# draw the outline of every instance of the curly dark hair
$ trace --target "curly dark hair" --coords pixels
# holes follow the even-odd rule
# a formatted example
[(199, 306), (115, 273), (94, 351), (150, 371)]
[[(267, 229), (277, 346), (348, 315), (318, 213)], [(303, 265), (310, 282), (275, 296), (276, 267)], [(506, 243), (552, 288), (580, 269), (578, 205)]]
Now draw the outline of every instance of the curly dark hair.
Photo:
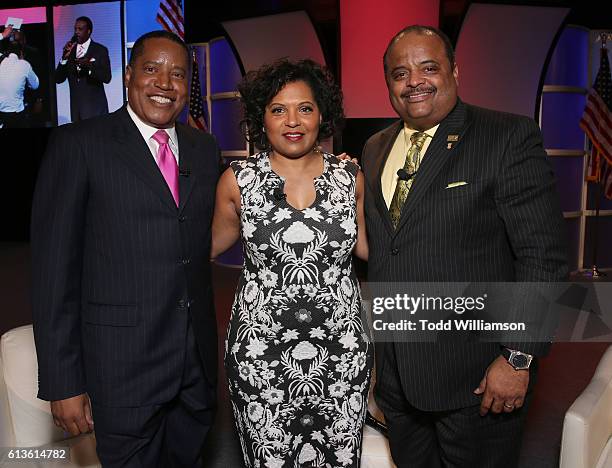
[(267, 64), (258, 69), (247, 73), (238, 86), (244, 110), (244, 118), (241, 122), (241, 126), (247, 140), (262, 149), (269, 149), (270, 145), (263, 130), (265, 109), (274, 97), (289, 83), (304, 81), (311, 89), (322, 117), (318, 136), (319, 140), (332, 136), (343, 125), (344, 117), (341, 91), (330, 72), (324, 67), (309, 59), (297, 61), (291, 61), (287, 59), (281, 59), (271, 64)]

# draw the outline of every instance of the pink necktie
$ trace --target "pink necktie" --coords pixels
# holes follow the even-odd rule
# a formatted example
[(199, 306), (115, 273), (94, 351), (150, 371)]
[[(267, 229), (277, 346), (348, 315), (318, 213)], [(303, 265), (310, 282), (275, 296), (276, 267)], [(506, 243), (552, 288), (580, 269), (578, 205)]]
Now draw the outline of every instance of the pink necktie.
[(159, 145), (157, 156), (157, 160), (159, 168), (172, 194), (176, 204), (178, 207), (179, 201), (178, 166), (173, 153), (168, 144), (169, 136), (165, 130), (158, 130), (152, 137)]

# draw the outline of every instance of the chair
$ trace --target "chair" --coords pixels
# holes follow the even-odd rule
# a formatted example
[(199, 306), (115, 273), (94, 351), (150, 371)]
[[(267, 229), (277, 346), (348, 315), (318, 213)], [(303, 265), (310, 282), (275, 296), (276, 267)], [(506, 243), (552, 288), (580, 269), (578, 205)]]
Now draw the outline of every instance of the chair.
[(373, 396), (373, 390), (376, 377), (374, 368), (368, 398), (368, 419), (364, 427), (362, 445), (361, 468), (394, 468), (397, 466), (393, 463), (387, 438), (382, 432), (372, 426), (384, 426), (384, 415), (376, 403)]
[(612, 346), (609, 346), (599, 363), (589, 384), (578, 397), (566, 413), (563, 428), (560, 462), (560, 468), (612, 468)]
[[(38, 372), (32, 325), (27, 325), (10, 330), (0, 337), (0, 447), (54, 448), (60, 446), (69, 448), (71, 463), (57, 466), (84, 467), (101, 467), (95, 452), (95, 439), (92, 433), (68, 439), (63, 431), (53, 424), (49, 403), (37, 398)], [(2, 459), (0, 465), (20, 468), (55, 465), (48, 462), (17, 463), (11, 464)]]

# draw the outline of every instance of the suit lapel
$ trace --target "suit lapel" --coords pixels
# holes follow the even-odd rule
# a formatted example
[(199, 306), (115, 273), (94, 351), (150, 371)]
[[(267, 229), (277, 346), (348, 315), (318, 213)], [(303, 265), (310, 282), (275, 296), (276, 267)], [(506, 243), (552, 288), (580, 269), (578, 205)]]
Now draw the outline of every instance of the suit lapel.
[[(466, 107), (459, 99), (457, 104), (453, 110), (441, 123), (423, 158), (421, 165), (418, 170), (402, 211), (398, 227), (396, 233), (399, 232), (406, 223), (417, 206), (440, 171), (455, 152), (457, 147), (461, 143), (463, 135), (469, 126), (469, 122), (466, 121)], [(447, 148), (448, 143), (447, 139), (449, 135), (458, 135), (458, 141), (452, 145), (451, 149)]]
[(95, 48), (94, 41), (91, 41), (91, 42), (84, 57), (84, 58), (88, 58), (88, 59), (92, 57)]
[(196, 157), (194, 143), (181, 124), (177, 124), (176, 129), (178, 138), (179, 154), (179, 213), (181, 213), (185, 207), (189, 197), (195, 184), (195, 180), (196, 176), (192, 170), (194, 158)]
[(152, 156), (149, 148), (138, 129), (130, 117), (125, 106), (115, 113), (117, 117), (114, 133), (118, 146), (116, 155), (130, 167), (136, 175), (140, 178), (168, 205), (174, 210), (176, 210), (176, 205), (169, 188)]
[(370, 182), (370, 186), (372, 187), (375, 199), (375, 203), (384, 225), (390, 235), (393, 235), (394, 230), (386, 203), (382, 191), (381, 177), (390, 152), (397, 137), (403, 126), (402, 120), (384, 130), (380, 137), (380, 143), (379, 148), (376, 152), (376, 158), (374, 166), (377, 170), (371, 173), (374, 177)]

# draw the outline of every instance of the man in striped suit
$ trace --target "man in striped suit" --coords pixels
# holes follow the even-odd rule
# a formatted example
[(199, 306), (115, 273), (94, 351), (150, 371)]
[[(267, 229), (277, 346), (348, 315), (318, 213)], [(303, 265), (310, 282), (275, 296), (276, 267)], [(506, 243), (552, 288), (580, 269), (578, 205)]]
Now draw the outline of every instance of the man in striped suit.
[[(439, 29), (413, 25), (399, 32), (391, 41), (384, 56), (385, 75), (391, 102), (401, 120), (369, 138), (362, 154), (362, 165), (366, 178), (366, 214), (369, 243), (368, 281), (375, 282), (545, 282), (562, 280), (567, 273), (563, 220), (556, 193), (553, 174), (543, 148), (539, 129), (532, 119), (479, 108), (462, 102), (457, 96), (458, 69), (450, 41)], [(377, 378), (375, 395), (389, 425), (391, 453), (398, 467), (511, 467), (517, 465), (522, 431), (538, 357), (547, 351), (547, 346), (539, 343), (501, 343), (469, 342), (465, 333), (443, 342), (417, 343), (396, 342), (376, 343)]]
[(93, 24), (90, 18), (83, 16), (76, 19), (73, 38), (65, 44), (60, 61), (55, 69), (55, 83), (60, 84), (67, 80), (69, 85), (71, 121), (76, 122), (108, 113), (108, 104), (104, 84), (110, 83), (112, 77), (110, 60), (108, 50), (105, 46), (91, 39)]
[(187, 100), (189, 61), (188, 49), (179, 37), (163, 30), (145, 34), (135, 42), (125, 76), (129, 103), (114, 113), (58, 128), (51, 138), (36, 187), (32, 214), (33, 314), (39, 369), (39, 398), (50, 401), (55, 424), (74, 435), (95, 429), (98, 455), (104, 467), (198, 467), (201, 447), (213, 420), (216, 403), (217, 336), (209, 266), (210, 228), (219, 163), (219, 150), (212, 136), (175, 122)]

